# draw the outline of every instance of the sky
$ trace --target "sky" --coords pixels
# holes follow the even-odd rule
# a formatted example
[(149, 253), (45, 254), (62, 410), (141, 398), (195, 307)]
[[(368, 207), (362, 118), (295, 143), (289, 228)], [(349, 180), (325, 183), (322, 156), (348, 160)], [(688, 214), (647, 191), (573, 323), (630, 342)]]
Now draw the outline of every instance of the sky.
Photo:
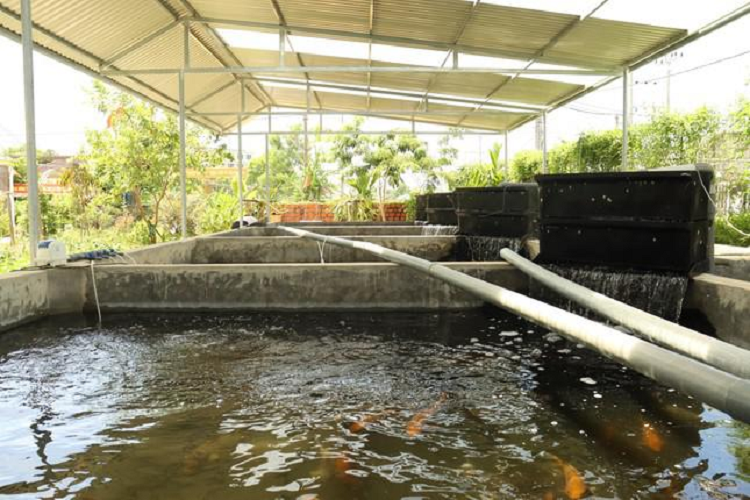
[[(705, 105), (724, 111), (732, 107), (741, 96), (750, 96), (750, 15), (727, 27), (681, 49), (669, 59), (672, 76), (669, 80), (671, 110), (690, 111)], [(37, 53), (35, 57), (37, 143), (39, 148), (52, 149), (61, 154), (76, 154), (85, 142), (85, 130), (105, 126), (105, 120), (90, 104), (87, 92), (91, 85), (90, 77)], [(597, 17), (695, 29), (744, 3), (738, 0), (659, 0), (610, 0), (596, 13)], [(551, 148), (562, 141), (574, 139), (586, 130), (615, 128), (622, 104), (622, 82), (618, 80), (608, 86), (550, 114), (548, 118), (548, 141)], [(5, 70), (0, 81), (0, 148), (21, 143), (24, 139), (24, 125), (21, 46), (16, 42), (0, 37), (0, 64)], [(665, 108), (667, 99), (667, 65), (661, 60), (633, 73), (634, 122), (647, 121), (652, 111)], [(601, 0), (484, 0), (489, 3), (543, 8), (584, 15)], [(493, 142), (502, 142), (502, 136), (468, 136), (455, 144), (460, 150), (459, 163), (489, 159), (487, 153)], [(433, 58), (440, 64), (442, 54), (378, 46), (375, 57), (387, 61), (413, 63)], [(337, 45), (314, 43), (301, 36), (291, 39), (296, 51), (312, 51), (345, 57), (357, 55), (362, 45)], [(531, 123), (509, 134), (509, 156), (523, 149), (534, 149), (536, 127)], [(410, 127), (406, 123), (371, 118), (365, 123), (368, 130), (381, 130)], [(247, 137), (244, 141), (245, 150), (254, 155), (262, 154), (264, 141), (261, 137)], [(337, 128), (352, 117), (325, 117), (325, 127)], [(279, 45), (274, 36), (268, 39), (254, 35), (256, 45), (270, 44), (273, 49)], [(228, 32), (222, 34), (232, 45), (243, 45), (243, 39)], [(481, 58), (463, 56), (460, 63), (473, 66), (483, 63)], [(438, 136), (422, 136), (431, 149), (437, 149)], [(293, 119), (274, 120), (274, 127), (285, 128), (293, 123)], [(442, 131), (444, 127), (417, 124), (417, 130)], [(263, 123), (249, 123), (245, 128), (263, 130), (267, 126)], [(233, 149), (234, 139), (228, 138), (227, 142)], [(728, 60), (711, 64), (723, 58)]]

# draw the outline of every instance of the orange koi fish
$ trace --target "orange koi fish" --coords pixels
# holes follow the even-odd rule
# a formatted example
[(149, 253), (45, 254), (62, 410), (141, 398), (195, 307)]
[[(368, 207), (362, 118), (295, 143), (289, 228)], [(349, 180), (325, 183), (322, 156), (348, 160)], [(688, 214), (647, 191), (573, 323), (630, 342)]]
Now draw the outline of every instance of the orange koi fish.
[(386, 410), (381, 412), (374, 414), (367, 415), (357, 421), (350, 423), (349, 429), (351, 432), (356, 433), (363, 431), (370, 424), (379, 422), (388, 415), (392, 414), (395, 411), (391, 410)]
[(447, 398), (447, 394), (442, 392), (437, 401), (430, 407), (420, 411), (408, 422), (406, 429), (407, 433), (410, 437), (414, 437), (422, 433), (423, 425), (424, 421), (435, 413), (443, 404)]
[(646, 423), (643, 427), (642, 439), (645, 446), (651, 450), (657, 453), (661, 452), (664, 447), (664, 439), (660, 435), (657, 430), (653, 428), (650, 424)]
[(581, 498), (586, 494), (588, 487), (577, 469), (570, 464), (553, 455), (553, 459), (563, 472), (565, 483), (565, 493), (570, 500), (577, 500)]

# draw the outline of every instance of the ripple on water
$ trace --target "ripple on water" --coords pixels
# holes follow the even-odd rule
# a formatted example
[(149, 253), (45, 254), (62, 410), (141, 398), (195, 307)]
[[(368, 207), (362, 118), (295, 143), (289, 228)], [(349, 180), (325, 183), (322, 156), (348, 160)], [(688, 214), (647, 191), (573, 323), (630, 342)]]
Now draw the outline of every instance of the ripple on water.
[(566, 341), (552, 342), (546, 332), (494, 310), (438, 314), (258, 314), (226, 316), (133, 315), (106, 317), (106, 329), (90, 328), (75, 319), (30, 325), (0, 337), (0, 444), (5, 460), (0, 460), (0, 493), (12, 497), (75, 496), (82, 498), (326, 498), (573, 498), (583, 496), (660, 498), (681, 493), (712, 498), (750, 493), (747, 466), (749, 429), (723, 416)]

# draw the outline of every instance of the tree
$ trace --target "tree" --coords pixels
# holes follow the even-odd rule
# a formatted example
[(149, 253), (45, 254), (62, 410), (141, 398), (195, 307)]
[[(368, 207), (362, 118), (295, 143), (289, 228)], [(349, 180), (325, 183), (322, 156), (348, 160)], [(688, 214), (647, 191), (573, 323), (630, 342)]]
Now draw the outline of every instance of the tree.
[[(80, 159), (87, 163), (102, 189), (119, 197), (126, 197), (132, 202), (135, 219), (147, 223), (150, 243), (156, 242), (158, 236), (164, 239), (166, 233), (160, 228), (162, 204), (170, 193), (176, 193), (179, 182), (179, 129), (176, 117), (122, 92), (113, 91), (100, 82), (95, 82), (90, 96), (97, 109), (107, 117), (107, 129), (86, 131), (87, 143)], [(199, 170), (219, 164), (231, 157), (224, 146), (218, 146), (217, 137), (211, 135), (203, 129), (189, 124), (186, 135), (186, 168)], [(194, 188), (192, 181), (187, 188)]]
[[(371, 218), (368, 212), (376, 195), (380, 203), (380, 219), (385, 220), (384, 202), (390, 190), (397, 190), (403, 186), (403, 175), (408, 172), (417, 173), (430, 169), (435, 161), (428, 156), (426, 144), (415, 136), (410, 134), (400, 134), (395, 131), (383, 135), (369, 136), (361, 133), (362, 118), (358, 118), (343, 128), (344, 133), (335, 136), (331, 150), (331, 155), (338, 165), (342, 178), (355, 192), (349, 199), (345, 197), (339, 204), (338, 214), (343, 215), (350, 214), (358, 220), (367, 220)], [(340, 208), (348, 204), (354, 207), (346, 210)]]
[[(14, 169), (15, 175), (15, 182), (22, 183), (27, 182), (27, 172), (26, 149), (25, 143), (20, 145), (12, 146), (6, 148), (0, 152), (0, 158), (4, 157), (10, 160), (10, 166)], [(41, 149), (37, 148), (37, 165), (50, 163), (56, 155), (55, 151), (50, 149)]]

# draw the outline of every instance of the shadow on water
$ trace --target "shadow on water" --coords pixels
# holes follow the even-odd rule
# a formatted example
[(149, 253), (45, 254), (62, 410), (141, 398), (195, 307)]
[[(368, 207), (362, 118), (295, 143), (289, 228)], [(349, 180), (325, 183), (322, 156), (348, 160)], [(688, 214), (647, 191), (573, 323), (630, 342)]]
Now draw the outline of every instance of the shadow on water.
[(747, 472), (747, 427), (594, 354), (507, 314), (489, 308), (475, 311), (444, 313), (255, 314), (224, 316), (128, 315), (107, 317), (104, 330), (87, 326), (78, 319), (33, 324), (0, 337), (0, 450), (0, 495), (16, 498), (142, 499), (209, 498), (379, 499), (384, 498), (671, 498), (676, 495), (716, 499), (750, 494)]

